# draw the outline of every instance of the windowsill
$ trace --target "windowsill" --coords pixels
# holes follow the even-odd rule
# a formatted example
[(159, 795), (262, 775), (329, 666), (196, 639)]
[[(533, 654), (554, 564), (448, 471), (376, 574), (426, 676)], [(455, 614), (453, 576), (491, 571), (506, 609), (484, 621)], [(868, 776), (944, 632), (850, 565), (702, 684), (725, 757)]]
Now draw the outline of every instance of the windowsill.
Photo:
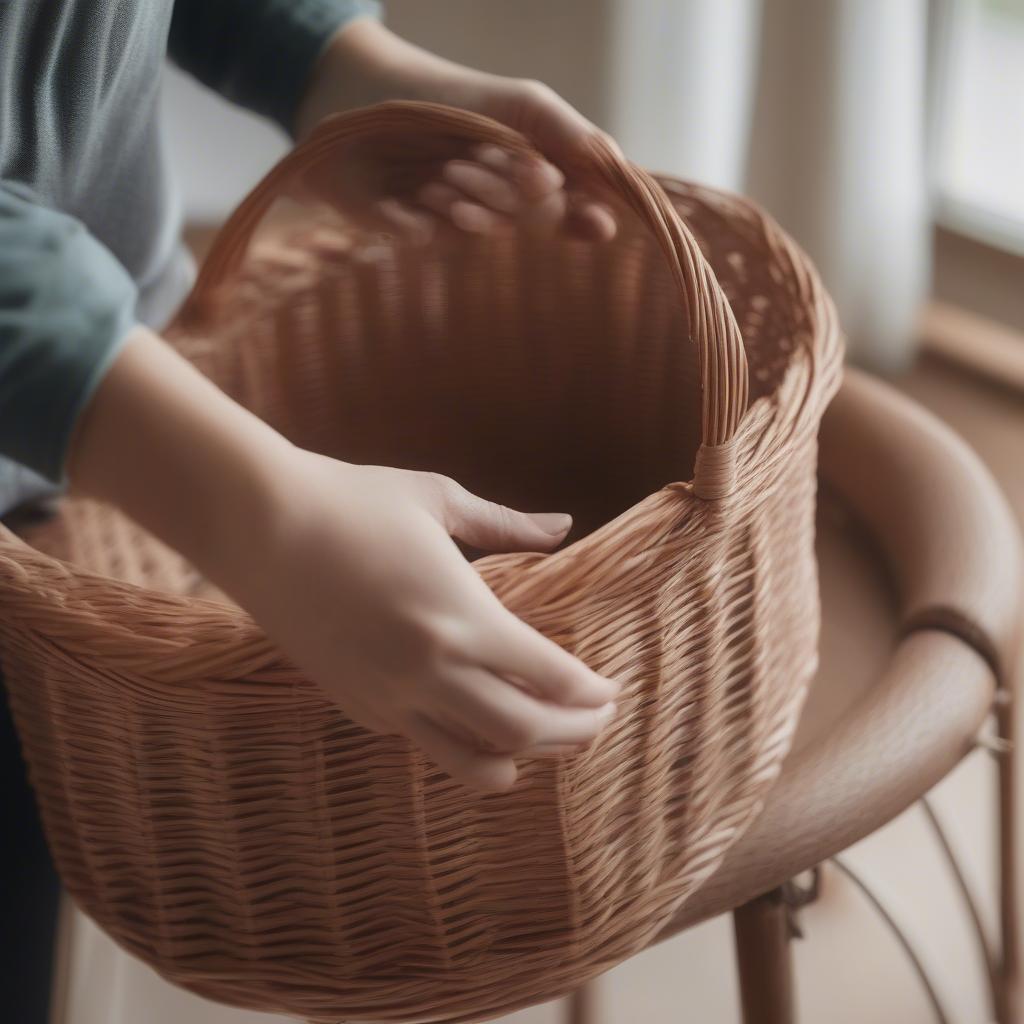
[(981, 378), (990, 383), (1024, 397), (1024, 333), (955, 305), (933, 301), (923, 311), (919, 327), (923, 350), (930, 355)]
[(1015, 256), (1024, 257), (1024, 219), (1008, 213), (994, 211), (972, 201), (946, 195), (938, 198), (936, 202), (935, 217), (936, 223), (946, 230)]
[(974, 237), (970, 233), (937, 224), (934, 231), (934, 262), (933, 295), (938, 302), (970, 312), (1024, 334), (1024, 289), (1020, 286), (1024, 278), (1024, 254), (1019, 255)]

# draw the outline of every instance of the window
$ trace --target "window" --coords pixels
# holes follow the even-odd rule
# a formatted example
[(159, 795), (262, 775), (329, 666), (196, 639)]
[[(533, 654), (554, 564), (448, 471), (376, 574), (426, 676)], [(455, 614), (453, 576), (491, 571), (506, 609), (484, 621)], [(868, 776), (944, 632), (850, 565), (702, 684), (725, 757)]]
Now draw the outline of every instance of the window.
[(942, 226), (999, 248), (1024, 255), (1024, 0), (954, 0), (946, 6), (939, 60), (937, 107), (937, 219)]

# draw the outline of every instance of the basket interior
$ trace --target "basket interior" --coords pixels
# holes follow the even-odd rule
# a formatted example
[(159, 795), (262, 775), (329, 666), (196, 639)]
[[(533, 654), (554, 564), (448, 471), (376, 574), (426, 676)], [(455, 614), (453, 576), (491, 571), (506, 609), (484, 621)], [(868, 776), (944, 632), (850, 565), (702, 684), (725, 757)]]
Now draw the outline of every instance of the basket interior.
[[(444, 235), (430, 248), (409, 248), (387, 239), (367, 239), (321, 224), (313, 258), (295, 259), (313, 246), (308, 229), (265, 248), (225, 308), (249, 311), (229, 318), (238, 362), (213, 371), (222, 384), (298, 443), (344, 459), (446, 473), (489, 499), (529, 510), (566, 510), (576, 517), (579, 533), (591, 530), (670, 482), (690, 480), (700, 436), (700, 373), (685, 311), (661, 252), (640, 225), (625, 215), (618, 239), (604, 246), (541, 236), (526, 229), (487, 240)], [(705, 191), (683, 190), (676, 200), (703, 245), (741, 324), (750, 363), (752, 401), (777, 387), (803, 325), (790, 297), (785, 270), (770, 263), (761, 220), (745, 218), (746, 204)]]
[[(431, 246), (412, 248), (385, 237), (367, 238), (326, 217), (276, 234), (260, 245), (240, 279), (219, 298), (215, 319), (200, 331), (171, 330), (173, 341), (223, 388), (302, 446), (349, 461), (442, 472), (490, 500), (530, 511), (570, 511), (576, 521), (571, 539), (584, 535), (669, 482), (690, 480), (700, 434), (699, 368), (686, 314), (661, 252), (640, 225), (621, 213), (619, 235), (613, 243), (592, 244), (542, 236), (526, 227), (489, 240), (441, 235)], [(667, 181), (673, 200), (702, 245), (741, 326), (750, 368), (751, 402), (774, 391), (808, 327), (802, 309), (791, 299), (794, 269), (772, 263), (761, 218), (743, 200)], [(72, 501), (61, 522), (32, 531), (32, 543), (113, 576), (172, 590), (197, 590), (196, 575), (147, 545), (137, 530)]]

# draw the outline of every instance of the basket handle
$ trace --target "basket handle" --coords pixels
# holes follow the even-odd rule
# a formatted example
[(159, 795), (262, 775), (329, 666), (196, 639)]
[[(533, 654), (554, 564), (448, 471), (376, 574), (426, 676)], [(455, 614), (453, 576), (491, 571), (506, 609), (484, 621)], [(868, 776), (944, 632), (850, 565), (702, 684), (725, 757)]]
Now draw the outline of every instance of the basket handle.
[[(741, 334), (728, 302), (698, 244), (653, 176), (618, 155), (601, 136), (591, 141), (592, 173), (637, 214), (654, 236), (664, 254), (688, 313), (691, 332), (697, 346), (702, 385), (702, 434), (694, 471), (694, 491), (699, 497), (714, 499), (732, 492), (735, 476), (735, 446), (731, 443), (747, 406), (748, 370)], [(276, 165), (236, 209), (218, 235), (204, 263), (182, 315), (186, 317), (199, 311), (212, 294), (239, 270), (257, 226), (274, 201), (288, 192), (290, 182), (353, 141), (404, 132), (445, 136), (462, 143), (492, 143), (522, 154), (536, 151), (522, 134), (483, 116), (435, 104), (412, 102), (390, 102), (326, 118), (306, 140)]]

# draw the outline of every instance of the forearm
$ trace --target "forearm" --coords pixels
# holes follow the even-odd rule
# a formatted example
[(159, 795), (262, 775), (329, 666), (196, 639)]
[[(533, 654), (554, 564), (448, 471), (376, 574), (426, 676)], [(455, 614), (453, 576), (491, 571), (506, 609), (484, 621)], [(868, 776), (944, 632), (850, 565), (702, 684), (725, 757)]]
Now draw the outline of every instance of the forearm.
[(374, 19), (359, 19), (343, 27), (335, 35), (315, 65), (297, 115), (295, 134), (301, 141), (326, 115), (393, 99), (428, 100), (458, 106), (464, 105), (464, 93), (477, 89), (485, 81), (500, 81), (497, 77), (453, 63), (402, 39)]
[(153, 333), (137, 327), (104, 378), (76, 427), (68, 462), (68, 474), (75, 488), (115, 504), (148, 530), (187, 557), (219, 585), (234, 593), (245, 587), (239, 573), (248, 565), (256, 534), (271, 517), (270, 506), (279, 498), (274, 483), (294, 449), (280, 434), (233, 401)]

